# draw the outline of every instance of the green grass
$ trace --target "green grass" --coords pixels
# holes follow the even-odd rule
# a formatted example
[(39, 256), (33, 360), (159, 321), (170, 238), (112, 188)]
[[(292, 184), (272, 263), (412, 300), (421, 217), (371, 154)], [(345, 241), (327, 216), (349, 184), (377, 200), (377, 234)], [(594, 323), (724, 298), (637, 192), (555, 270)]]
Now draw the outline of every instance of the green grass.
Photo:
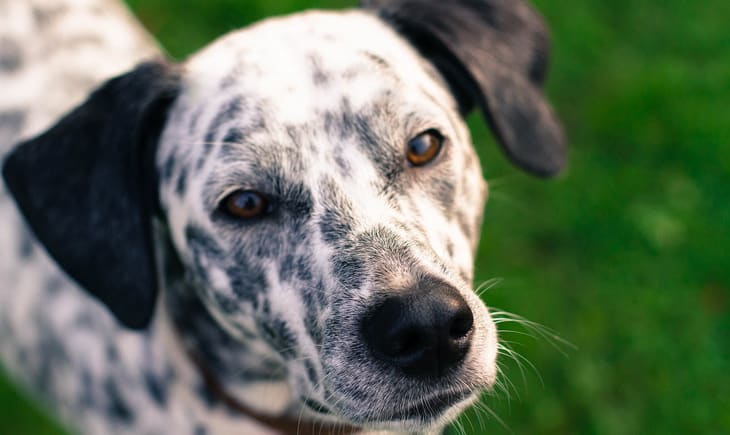
[[(536, 0), (553, 32), (554, 54), (548, 92), (564, 123), (571, 142), (570, 169), (551, 183), (530, 179), (507, 164), (477, 116), (469, 120), (492, 189), (477, 266), (477, 283), (499, 276), (503, 281), (484, 295), (486, 302), (549, 326), (578, 347), (562, 354), (546, 341), (504, 331), (501, 336), (536, 367), (539, 376), (528, 367), (523, 378), (514, 360), (500, 358), (506, 375), (514, 384), (510, 396), (499, 392), (483, 401), (504, 421), (503, 426), (484, 412), (469, 412), (461, 421), (468, 433), (611, 434), (652, 433), (730, 433), (730, 186), (730, 3), (726, 0)], [(266, 16), (309, 7), (304, 1), (178, 0), (129, 0), (132, 7), (175, 57), (183, 57), (224, 32)], [(0, 434), (53, 433), (34, 410), (6, 385), (0, 384)], [(319, 7), (339, 7), (348, 2), (312, 1)], [(524, 331), (517, 325), (506, 325), (506, 329)]]

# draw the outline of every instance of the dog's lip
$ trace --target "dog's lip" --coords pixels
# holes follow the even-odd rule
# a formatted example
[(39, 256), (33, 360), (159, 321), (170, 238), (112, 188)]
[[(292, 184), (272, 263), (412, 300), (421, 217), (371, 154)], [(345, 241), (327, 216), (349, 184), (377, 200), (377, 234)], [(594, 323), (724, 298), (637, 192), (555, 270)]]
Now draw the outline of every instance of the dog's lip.
[(416, 419), (424, 420), (440, 416), (448, 409), (472, 396), (473, 392), (469, 390), (463, 390), (455, 392), (447, 392), (434, 395), (422, 400), (417, 405), (412, 405), (404, 409), (400, 409), (384, 415), (379, 420), (382, 422), (388, 422), (409, 420)]
[(416, 420), (421, 422), (434, 421), (441, 417), (445, 412), (454, 406), (468, 399), (474, 395), (474, 391), (468, 390), (462, 390), (458, 391), (447, 391), (431, 395), (415, 404), (398, 404), (394, 406), (391, 403), (391, 409), (394, 407), (400, 408), (396, 410), (368, 413), (357, 418), (347, 417), (348, 412), (343, 413), (344, 409), (339, 409), (337, 413), (341, 415), (354, 424), (360, 425), (373, 426), (389, 425), (396, 424), (411, 420)]

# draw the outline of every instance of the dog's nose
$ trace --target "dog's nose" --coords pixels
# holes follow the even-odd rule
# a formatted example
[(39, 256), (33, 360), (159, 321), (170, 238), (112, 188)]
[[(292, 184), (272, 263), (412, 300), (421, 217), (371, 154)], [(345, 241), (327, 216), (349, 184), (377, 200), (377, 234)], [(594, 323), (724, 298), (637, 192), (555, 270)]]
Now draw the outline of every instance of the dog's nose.
[(473, 314), (465, 300), (453, 287), (439, 283), (429, 283), (418, 288), (409, 290), (392, 295), (378, 304), (363, 318), (362, 331), (364, 339), (374, 357), (398, 369), (411, 377), (429, 378), (440, 377), (459, 364), (464, 358), (469, 348), (473, 327)]

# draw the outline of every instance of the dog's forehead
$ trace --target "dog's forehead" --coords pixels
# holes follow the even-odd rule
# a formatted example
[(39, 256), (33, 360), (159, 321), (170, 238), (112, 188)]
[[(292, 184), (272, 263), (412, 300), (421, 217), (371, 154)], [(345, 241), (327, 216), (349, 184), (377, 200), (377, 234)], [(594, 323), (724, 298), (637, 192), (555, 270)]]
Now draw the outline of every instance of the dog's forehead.
[[(461, 119), (453, 96), (437, 71), (414, 48), (375, 15), (361, 11), (340, 12), (308, 12), (265, 21), (223, 37), (191, 58), (185, 65), (184, 85), (160, 144), (159, 162), (165, 182), (162, 201), (172, 212), (174, 232), (182, 240), (184, 222), (193, 219), (208, 226), (209, 210), (215, 209), (226, 194), (241, 189), (263, 192), (286, 204), (310, 204), (317, 213), (336, 204), (349, 211), (350, 228), (386, 219), (401, 221), (410, 216), (433, 228), (447, 228), (456, 191), (464, 187), (478, 192), (483, 183), (465, 123)], [(401, 177), (405, 164), (405, 148), (409, 138), (434, 127), (450, 138), (449, 157), (425, 176)], [(480, 204), (478, 195), (465, 203), (467, 208)], [(463, 215), (480, 214), (470, 209)]]
[(399, 96), (417, 95), (425, 91), (449, 107), (454, 107), (455, 103), (434, 68), (426, 61), (402, 38), (376, 16), (364, 11), (330, 12), (313, 11), (267, 20), (223, 37), (190, 59), (186, 66), (186, 89), (193, 105), (236, 93), (265, 103), (275, 114), (278, 120), (294, 123), (309, 121), (313, 109), (339, 106), (344, 96), (350, 105), (357, 110), (387, 89), (415, 88), (418, 92), (400, 92)]

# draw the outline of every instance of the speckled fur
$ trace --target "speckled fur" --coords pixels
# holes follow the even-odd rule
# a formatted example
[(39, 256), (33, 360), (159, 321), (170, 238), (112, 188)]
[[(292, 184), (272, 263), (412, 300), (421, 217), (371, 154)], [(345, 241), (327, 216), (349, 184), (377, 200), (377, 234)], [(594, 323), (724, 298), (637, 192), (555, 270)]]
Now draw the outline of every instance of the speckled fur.
[[(378, 17), (368, 11), (312, 12), (268, 20), (222, 38), (184, 62), (181, 91), (170, 110), (156, 153), (163, 218), (155, 223), (163, 289), (152, 325), (139, 333), (123, 329), (104, 307), (71, 282), (51, 260), (29, 232), (4, 188), (0, 186), (0, 352), (5, 368), (63, 418), (72, 429), (91, 434), (267, 434), (269, 430), (243, 415), (235, 414), (209, 394), (187, 351), (202, 357), (229, 394), (249, 407), (270, 415), (361, 425), (372, 431), (437, 432), (495, 382), (496, 332), (488, 311), (472, 290), (473, 263), (487, 188), (458, 105), (436, 69)], [(109, 0), (0, 0), (0, 150), (4, 154), (18, 141), (41, 132), (107, 78), (159, 53), (154, 43), (116, 2)], [(474, 312), (475, 324), (472, 344), (463, 364), (451, 377), (428, 383), (405, 378), (370, 358), (357, 329), (366, 310), (388, 293), (416, 285), (425, 279), (436, 279), (458, 289)], [(261, 222), (237, 223), (215, 212), (220, 199), (235, 189), (257, 189), (279, 198), (275, 214)], [(438, 128), (448, 140), (436, 163), (425, 168), (409, 168), (403, 157), (405, 142), (428, 128)], [(382, 417), (407, 409), (430, 394), (467, 388), (470, 394), (438, 416), (385, 421)]]

